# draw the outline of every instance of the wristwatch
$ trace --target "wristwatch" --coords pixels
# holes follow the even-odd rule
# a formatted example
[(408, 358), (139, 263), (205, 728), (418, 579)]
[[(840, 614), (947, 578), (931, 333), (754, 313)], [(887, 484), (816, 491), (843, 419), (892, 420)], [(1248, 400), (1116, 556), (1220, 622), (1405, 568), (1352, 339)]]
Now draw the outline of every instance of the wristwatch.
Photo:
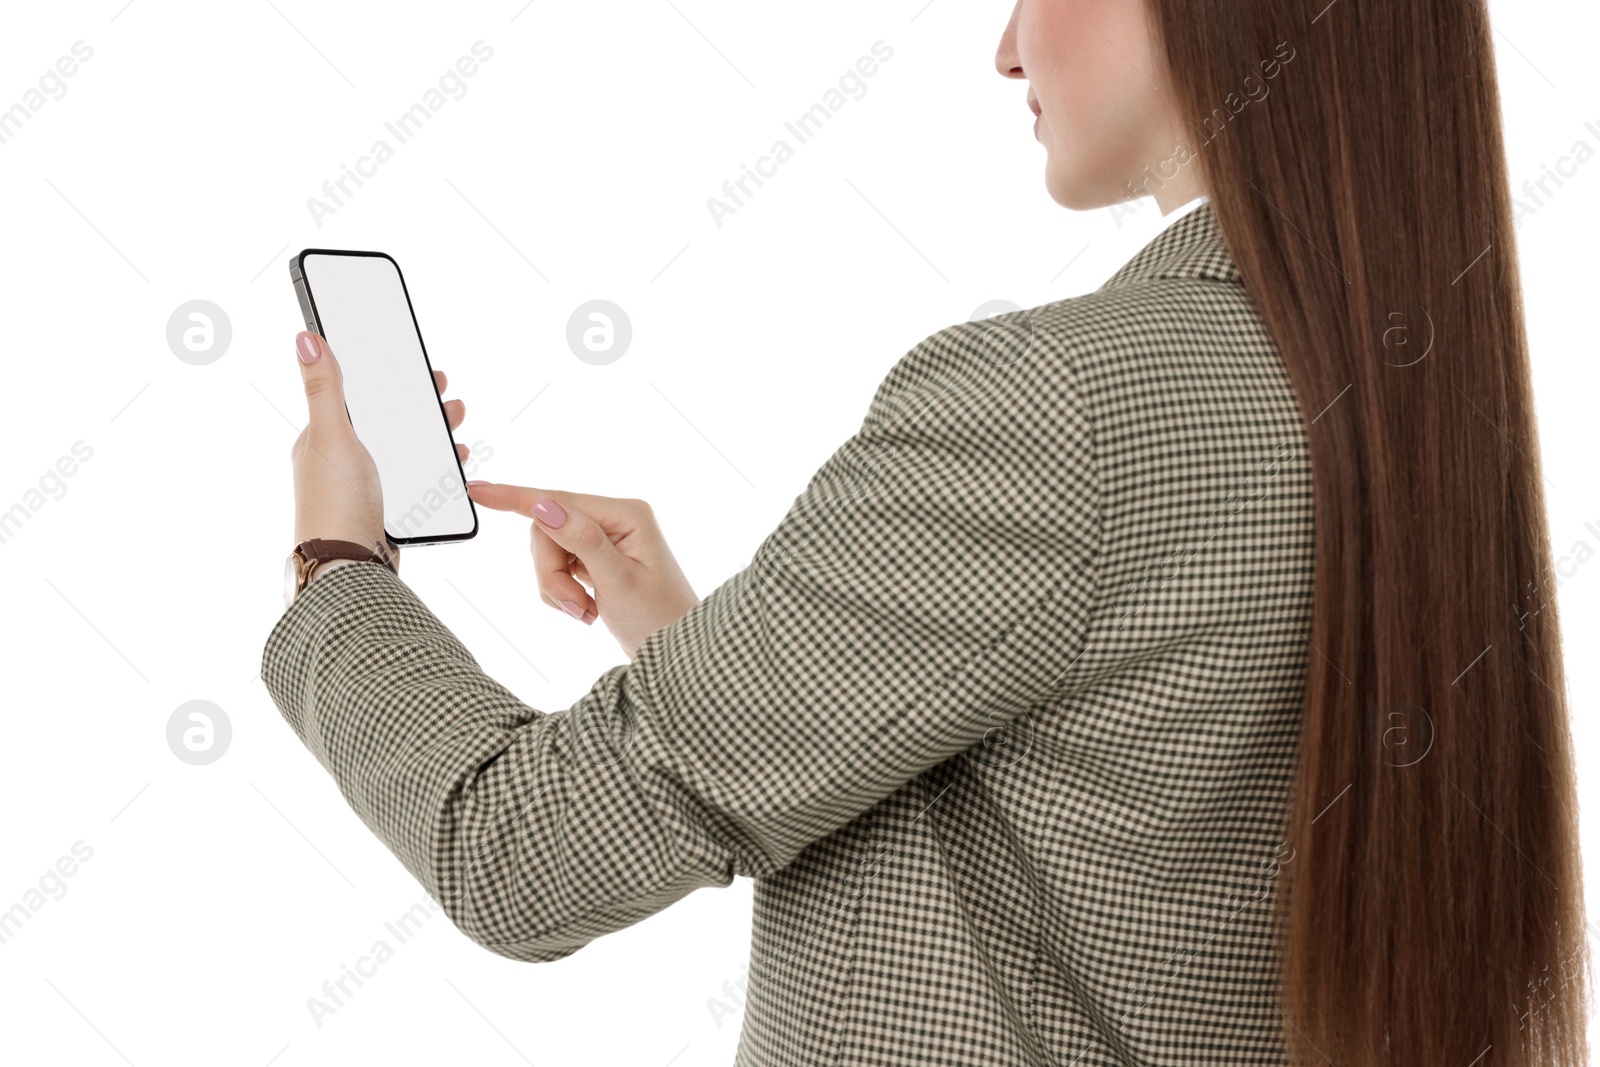
[(385, 564), (397, 574), (397, 564), (393, 556), (382, 546), (374, 543), (375, 547), (367, 547), (350, 541), (313, 538), (297, 544), (285, 563), (285, 609), (289, 607), (300, 592), (304, 590), (314, 572), (321, 564), (334, 560), (374, 561)]

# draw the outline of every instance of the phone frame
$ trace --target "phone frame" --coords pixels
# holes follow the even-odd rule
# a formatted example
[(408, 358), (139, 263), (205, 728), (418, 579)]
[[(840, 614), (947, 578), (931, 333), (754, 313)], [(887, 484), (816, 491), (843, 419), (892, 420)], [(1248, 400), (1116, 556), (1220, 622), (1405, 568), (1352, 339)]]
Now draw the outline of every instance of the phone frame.
[[(454, 437), (443, 409), (443, 402), (402, 272), (395, 258), (384, 252), (320, 248), (305, 248), (291, 258), (289, 265), (291, 277), (307, 329), (324, 337), (314, 295), (305, 276), (303, 259), (309, 255), (323, 255), (387, 259), (396, 270), (418, 342), (439, 407), (440, 416), (464, 487), (466, 480), (460, 454), (454, 447)], [(416, 544), (434, 544), (458, 542), (474, 538), (479, 528), (479, 520), (470, 493), (465, 493), (473, 523), (471, 530), (464, 533), (435, 537), (425, 536), (394, 538), (386, 528), (384, 534), (389, 543), (399, 547)], [(345, 413), (349, 419), (348, 403)]]

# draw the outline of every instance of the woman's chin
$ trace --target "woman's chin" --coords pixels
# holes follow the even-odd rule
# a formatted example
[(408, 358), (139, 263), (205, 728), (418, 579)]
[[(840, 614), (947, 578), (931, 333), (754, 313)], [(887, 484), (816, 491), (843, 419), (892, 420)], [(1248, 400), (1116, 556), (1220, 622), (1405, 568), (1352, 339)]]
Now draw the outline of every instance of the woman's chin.
[(1058, 168), (1046, 167), (1046, 187), (1051, 198), (1062, 207), (1076, 211), (1085, 211), (1103, 208), (1115, 202), (1115, 197), (1108, 191), (1103, 182), (1088, 180), (1087, 176), (1072, 173), (1062, 174)]
[(1045, 166), (1045, 188), (1050, 194), (1050, 199), (1070, 211), (1096, 211), (1128, 201), (1128, 186), (1117, 187), (1117, 182), (1107, 180), (1103, 173), (1093, 173), (1048, 162)]

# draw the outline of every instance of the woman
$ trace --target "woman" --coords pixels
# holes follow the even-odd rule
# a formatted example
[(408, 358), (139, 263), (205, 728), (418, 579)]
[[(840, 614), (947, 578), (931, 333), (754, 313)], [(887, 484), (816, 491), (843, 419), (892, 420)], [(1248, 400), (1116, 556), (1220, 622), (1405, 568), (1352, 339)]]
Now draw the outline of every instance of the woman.
[[(1536, 594), (1549, 555), (1488, 20), (1475, 2), (1346, 0), (1298, 13), (1264, 0), (1019, 0), (996, 54), (1001, 75), (1027, 81), (1054, 201), (1085, 210), (1149, 195), (1173, 221), (1097, 291), (994, 320), (939, 329), (904, 355), (874, 394), (860, 429), (823, 464), (746, 568), (697, 602), (643, 502), (483, 483), (471, 489), (480, 504), (528, 517), (540, 590), (551, 606), (608, 627), (630, 655), (568, 710), (537, 712), (498, 685), (382, 562), (345, 562), (317, 572), (268, 638), (262, 673), (280, 709), (362, 816), (470, 937), (505, 957), (554, 961), (705, 886), (755, 879), (755, 924), (740, 1064), (1579, 1064), (1588, 985), (1572, 767), (1555, 608)], [(382, 539), (376, 476), (344, 413), (335, 358), (316, 336), (300, 338), (311, 421), (295, 452), (297, 538)]]

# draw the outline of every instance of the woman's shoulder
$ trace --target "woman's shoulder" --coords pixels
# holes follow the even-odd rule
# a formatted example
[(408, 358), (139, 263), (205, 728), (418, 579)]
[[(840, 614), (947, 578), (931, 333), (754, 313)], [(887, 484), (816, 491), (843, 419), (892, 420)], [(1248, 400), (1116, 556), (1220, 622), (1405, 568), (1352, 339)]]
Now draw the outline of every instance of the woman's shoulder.
[(953, 323), (924, 336), (894, 364), (879, 389), (879, 397), (905, 406), (949, 390), (1043, 400), (1067, 390), (1088, 401), (1109, 391), (1174, 372), (1190, 379), (1214, 376), (1219, 387), (1236, 386), (1240, 370), (1253, 370), (1275, 380), (1283, 368), (1273, 340), (1241, 284), (1196, 277), (1157, 277), (973, 320)]

